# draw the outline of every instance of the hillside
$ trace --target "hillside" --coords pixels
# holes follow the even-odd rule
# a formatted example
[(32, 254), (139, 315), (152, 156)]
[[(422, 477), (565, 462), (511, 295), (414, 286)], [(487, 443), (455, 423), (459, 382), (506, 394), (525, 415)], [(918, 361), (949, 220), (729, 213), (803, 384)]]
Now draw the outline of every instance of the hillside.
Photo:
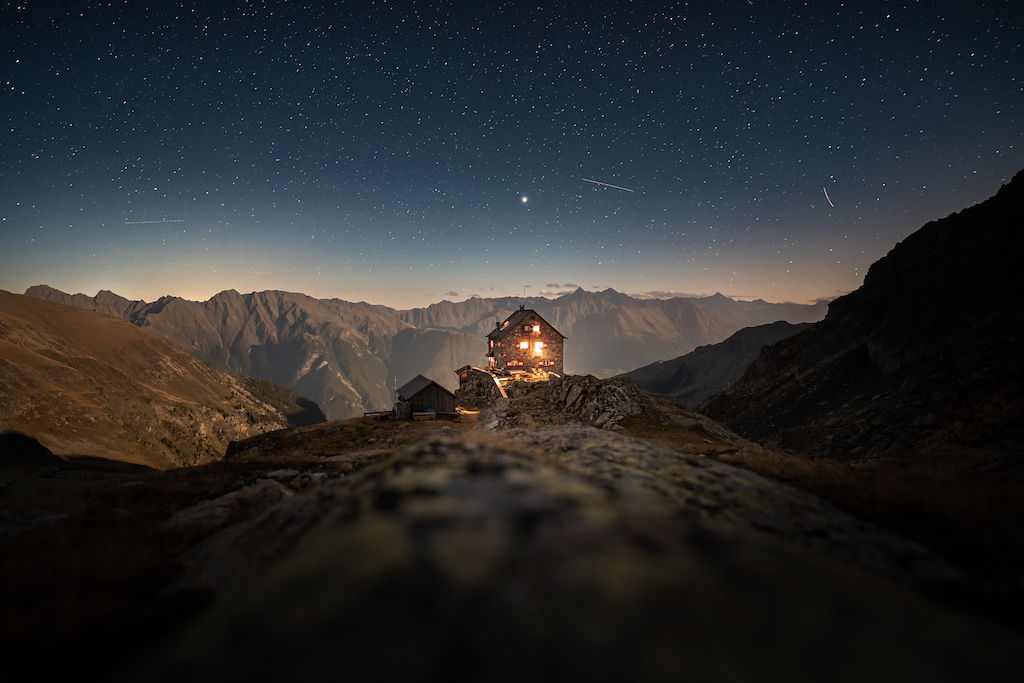
[(166, 340), (138, 328), (125, 321), (79, 308), (0, 291), (0, 416), (0, 432), (17, 432), (35, 439), (53, 454), (65, 457), (97, 457), (164, 469), (212, 461), (222, 456), (229, 441), (288, 426), (287, 417), (253, 395), (251, 383), (205, 366)]
[(723, 342), (699, 347), (690, 353), (671, 360), (657, 362), (620, 375), (629, 378), (642, 390), (668, 395), (694, 409), (704, 398), (721, 391), (741, 377), (747, 368), (758, 357), (762, 347), (793, 335), (809, 327), (810, 323), (792, 325), (784, 321), (778, 321), (770, 324), (741, 329)]
[(1024, 464), (1022, 435), (1024, 370), (1020, 349), (1024, 347), (1024, 318), (1020, 317), (1021, 260), (1024, 255), (1024, 170), (987, 201), (928, 224), (905, 239), (869, 269), (862, 288), (831, 303), (826, 319), (797, 335), (765, 348), (739, 383), (705, 403), (704, 410), (746, 436), (837, 459), (912, 458), (968, 469), (987, 468), (991, 471), (1020, 470)]

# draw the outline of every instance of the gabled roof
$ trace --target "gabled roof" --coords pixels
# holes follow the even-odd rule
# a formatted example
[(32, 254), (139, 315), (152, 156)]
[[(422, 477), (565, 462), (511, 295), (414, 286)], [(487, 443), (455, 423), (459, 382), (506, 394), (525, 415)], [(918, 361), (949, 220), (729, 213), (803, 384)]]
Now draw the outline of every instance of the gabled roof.
[(398, 389), (398, 397), (403, 400), (408, 400), (432, 384), (436, 385), (441, 389), (450, 394), (451, 392), (436, 382), (427, 378), (422, 375), (418, 375)]
[(487, 335), (488, 339), (496, 340), (503, 337), (518, 325), (531, 314), (535, 315), (538, 318), (549, 328), (564, 338), (557, 330), (533, 309), (528, 309), (520, 308), (520, 310), (514, 312), (502, 323)]

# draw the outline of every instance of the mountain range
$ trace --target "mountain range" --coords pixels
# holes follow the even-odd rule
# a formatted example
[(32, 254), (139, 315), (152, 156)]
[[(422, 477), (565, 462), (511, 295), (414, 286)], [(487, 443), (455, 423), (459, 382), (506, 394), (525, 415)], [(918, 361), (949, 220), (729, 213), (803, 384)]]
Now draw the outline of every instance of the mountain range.
[[(36, 440), (53, 454), (67, 458), (100, 458), (166, 469), (220, 459), (228, 443), (259, 433), (324, 419), (322, 414), (293, 391), (213, 370), (161, 337), (146, 332), (125, 321), (91, 311), (0, 291), (0, 431)], [(5, 466), (21, 447), (15, 448), (16, 440), (4, 440)], [(296, 410), (282, 407), (289, 402)]]
[[(566, 336), (566, 373), (608, 376), (692, 351), (696, 347), (721, 341), (736, 331), (736, 325), (688, 299), (651, 300), (634, 298), (611, 289), (595, 293), (580, 289), (554, 300), (538, 297), (471, 298), (460, 303), (444, 302), (406, 311), (336, 299), (317, 299), (301, 294), (266, 290), (243, 295), (231, 289), (202, 303), (169, 296), (152, 303), (133, 301), (104, 290), (92, 297), (81, 294), (70, 295), (44, 285), (28, 288), (26, 295), (117, 316), (169, 340), (216, 369), (288, 386), (320, 405), (329, 419), (339, 419), (391, 407), (394, 388), (421, 373), (453, 391), (457, 386), (456, 368), (485, 363), (486, 334), (521, 305), (530, 306)], [(762, 302), (737, 302), (718, 294), (705, 302), (737, 322), (787, 316), (799, 320), (819, 314), (821, 305), (769, 304)]]

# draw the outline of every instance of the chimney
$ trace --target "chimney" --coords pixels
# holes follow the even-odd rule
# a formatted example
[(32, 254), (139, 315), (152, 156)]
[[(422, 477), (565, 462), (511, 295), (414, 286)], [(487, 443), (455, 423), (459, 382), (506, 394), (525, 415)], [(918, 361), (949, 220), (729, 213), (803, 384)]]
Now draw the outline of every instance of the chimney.
[(496, 329), (499, 328), (500, 328), (501, 322), (500, 324), (500, 320), (495, 320), (495, 325)]
[(519, 308), (520, 312), (524, 311), (524, 306), (522, 303)]

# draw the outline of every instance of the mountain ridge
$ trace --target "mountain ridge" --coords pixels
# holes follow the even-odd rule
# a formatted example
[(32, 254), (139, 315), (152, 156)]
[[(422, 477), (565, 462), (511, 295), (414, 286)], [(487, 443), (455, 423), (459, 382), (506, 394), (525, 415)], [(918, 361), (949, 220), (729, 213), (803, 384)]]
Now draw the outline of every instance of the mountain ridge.
[[(390, 408), (394, 386), (423, 373), (452, 391), (458, 386), (454, 370), (464, 365), (485, 365), (486, 336), (497, 320), (505, 319), (521, 305), (529, 305), (567, 337), (566, 373), (611, 376), (658, 360), (682, 355), (699, 346), (723, 340), (735, 331), (735, 327), (688, 299), (640, 300), (615, 291), (587, 292), (581, 288), (558, 299), (507, 297), (491, 299), (473, 298), (457, 303), (445, 301), (424, 308), (401, 311), (363, 302), (354, 304), (338, 299), (316, 299), (303, 294), (269, 290), (244, 294), (228, 289), (201, 303), (168, 296), (151, 303), (129, 300), (104, 290), (93, 297), (66, 294), (42, 284), (29, 288), (25, 294), (115, 315), (168, 339), (217, 369), (291, 387), (318, 403), (331, 420)], [(436, 334), (415, 333), (411, 330), (434, 330)]]

